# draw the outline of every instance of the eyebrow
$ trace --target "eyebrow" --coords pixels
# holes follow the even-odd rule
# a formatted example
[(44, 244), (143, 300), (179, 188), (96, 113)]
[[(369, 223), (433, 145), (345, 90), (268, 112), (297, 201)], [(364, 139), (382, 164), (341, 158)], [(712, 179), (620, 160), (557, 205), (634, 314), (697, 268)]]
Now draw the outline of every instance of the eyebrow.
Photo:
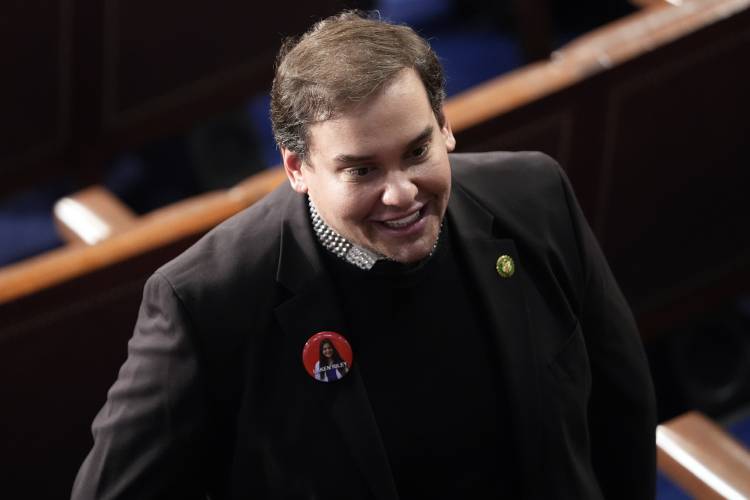
[[(340, 154), (334, 157), (334, 161), (341, 163), (348, 164), (365, 162), (374, 159), (375, 155), (365, 155), (361, 156), (344, 154)], [(433, 125), (427, 125), (420, 134), (408, 143), (405, 149), (407, 150), (428, 139), (433, 134)]]

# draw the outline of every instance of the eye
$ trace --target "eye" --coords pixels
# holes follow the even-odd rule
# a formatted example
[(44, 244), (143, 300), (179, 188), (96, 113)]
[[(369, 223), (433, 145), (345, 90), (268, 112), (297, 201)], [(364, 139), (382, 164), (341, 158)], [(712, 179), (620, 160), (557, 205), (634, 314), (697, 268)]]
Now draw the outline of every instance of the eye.
[(427, 144), (423, 144), (411, 150), (411, 154), (412, 158), (417, 159), (423, 158), (427, 153), (429, 149), (429, 145)]
[(365, 166), (357, 166), (359, 167), (346, 168), (345, 172), (347, 176), (354, 179), (361, 178), (365, 177), (371, 173), (374, 169), (373, 167)]

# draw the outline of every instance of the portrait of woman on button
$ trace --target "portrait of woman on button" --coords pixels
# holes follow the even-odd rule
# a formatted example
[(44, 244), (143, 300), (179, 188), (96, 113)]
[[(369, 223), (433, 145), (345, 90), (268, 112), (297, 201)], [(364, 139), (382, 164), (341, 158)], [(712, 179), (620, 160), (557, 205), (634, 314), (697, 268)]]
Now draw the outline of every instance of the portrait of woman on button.
[(349, 368), (347, 363), (339, 354), (332, 341), (328, 339), (323, 339), (319, 345), (319, 360), (315, 363), (314, 372), (314, 376), (317, 380), (327, 382), (338, 380), (348, 373)]

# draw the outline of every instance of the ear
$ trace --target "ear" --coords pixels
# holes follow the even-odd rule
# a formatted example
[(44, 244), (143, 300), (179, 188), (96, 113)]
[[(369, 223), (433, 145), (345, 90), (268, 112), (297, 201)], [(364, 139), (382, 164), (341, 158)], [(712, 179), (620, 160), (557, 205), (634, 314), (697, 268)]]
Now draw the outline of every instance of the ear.
[(302, 171), (303, 161), (300, 155), (282, 147), (281, 151), (285, 172), (293, 189), (300, 193), (307, 193), (307, 188)]
[(445, 143), (447, 151), (451, 152), (455, 149), (456, 141), (454, 136), (449, 122), (446, 116), (443, 119), (444, 122), (441, 128), (441, 132), (443, 136)]

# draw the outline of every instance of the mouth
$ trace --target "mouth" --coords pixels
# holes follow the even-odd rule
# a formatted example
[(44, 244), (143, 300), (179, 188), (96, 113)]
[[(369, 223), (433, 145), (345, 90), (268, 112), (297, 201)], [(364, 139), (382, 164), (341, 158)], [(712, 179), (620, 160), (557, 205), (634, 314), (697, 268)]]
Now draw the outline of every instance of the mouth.
[(396, 236), (406, 236), (419, 233), (423, 229), (428, 211), (428, 205), (424, 205), (419, 209), (398, 218), (380, 221), (378, 224), (386, 233)]
[(405, 228), (413, 224), (421, 218), (423, 209), (418, 210), (410, 214), (398, 219), (394, 219), (381, 222), (387, 227), (393, 229), (400, 229)]

